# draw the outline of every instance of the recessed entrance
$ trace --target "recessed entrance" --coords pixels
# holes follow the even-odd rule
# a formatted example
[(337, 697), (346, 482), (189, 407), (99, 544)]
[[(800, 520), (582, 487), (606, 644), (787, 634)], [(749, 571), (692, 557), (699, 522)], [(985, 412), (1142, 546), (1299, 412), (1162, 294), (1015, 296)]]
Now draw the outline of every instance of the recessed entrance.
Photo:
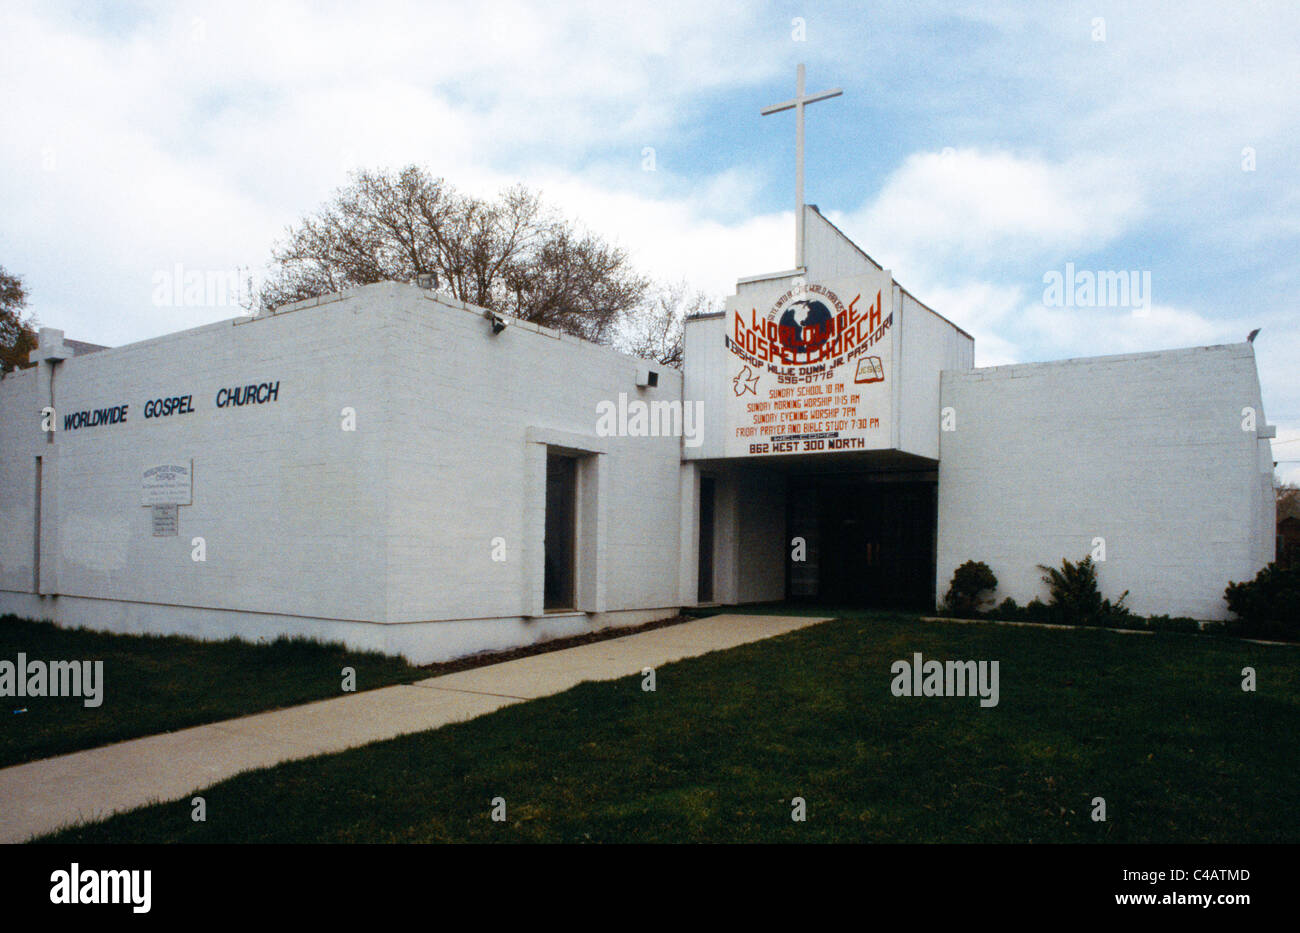
[(787, 559), (787, 598), (837, 606), (933, 610), (937, 510), (937, 485), (931, 481), (892, 480), (858, 475), (791, 476), (787, 493), (789, 538), (802, 537), (806, 543), (804, 561), (795, 561), (791, 547)]
[(544, 609), (548, 611), (573, 609), (575, 605), (577, 489), (577, 461), (574, 457), (548, 453), (546, 468), (545, 536), (544, 545)]

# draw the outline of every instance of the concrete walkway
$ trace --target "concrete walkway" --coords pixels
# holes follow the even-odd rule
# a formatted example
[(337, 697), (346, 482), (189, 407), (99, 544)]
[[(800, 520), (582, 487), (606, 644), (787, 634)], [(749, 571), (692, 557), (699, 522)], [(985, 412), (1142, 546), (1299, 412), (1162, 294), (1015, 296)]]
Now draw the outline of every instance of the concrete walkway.
[(718, 616), (447, 675), (129, 741), (16, 766), (0, 770), (0, 843), (20, 842), (82, 819), (93, 820), (150, 803), (178, 799), (246, 770), (269, 767), (285, 761), (319, 755), (474, 718), (512, 704), (561, 692), (584, 681), (617, 679), (678, 660), (757, 641), (827, 620), (823, 618), (744, 615)]

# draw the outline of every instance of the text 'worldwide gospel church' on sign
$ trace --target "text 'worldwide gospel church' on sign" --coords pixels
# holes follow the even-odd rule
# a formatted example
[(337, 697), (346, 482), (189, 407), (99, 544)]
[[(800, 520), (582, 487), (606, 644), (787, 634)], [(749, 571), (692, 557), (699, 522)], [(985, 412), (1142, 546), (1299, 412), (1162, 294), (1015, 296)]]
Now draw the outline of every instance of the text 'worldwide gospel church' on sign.
[(886, 269), (871, 274), (793, 287), (779, 283), (761, 293), (746, 292), (744, 306), (735, 295), (727, 305), (728, 332), (724, 337), (732, 389), (727, 394), (725, 456), (739, 456), (889, 448), (891, 444), (890, 415), (892, 408), (894, 340), (892, 305), (892, 277)]

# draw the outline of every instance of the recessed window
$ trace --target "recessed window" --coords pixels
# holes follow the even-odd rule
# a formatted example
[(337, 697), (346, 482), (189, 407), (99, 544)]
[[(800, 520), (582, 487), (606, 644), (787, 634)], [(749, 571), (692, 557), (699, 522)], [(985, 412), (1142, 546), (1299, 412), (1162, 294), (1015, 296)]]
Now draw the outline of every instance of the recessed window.
[(548, 453), (546, 469), (545, 539), (544, 544), (544, 610), (551, 611), (573, 609), (575, 604), (577, 461), (574, 457)]

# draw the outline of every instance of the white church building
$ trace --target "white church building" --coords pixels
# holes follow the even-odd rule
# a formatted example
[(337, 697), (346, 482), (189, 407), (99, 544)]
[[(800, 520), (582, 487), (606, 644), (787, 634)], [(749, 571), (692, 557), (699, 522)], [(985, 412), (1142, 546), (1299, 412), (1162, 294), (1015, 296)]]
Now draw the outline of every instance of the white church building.
[(1274, 557), (1272, 459), (1251, 343), (976, 369), (973, 337), (915, 298), (811, 206), (800, 203), (797, 268), (740, 280), (724, 311), (687, 320), (683, 373), (523, 321), (503, 318), (415, 284), (380, 283), (115, 348), (89, 349), (44, 328), (32, 367), (0, 380), (0, 612), (117, 632), (183, 633), (206, 638), (302, 635), (400, 654), (421, 663), (675, 616), (683, 607), (788, 600), (827, 606), (932, 610), (961, 562), (984, 560), (1000, 581), (995, 599), (1046, 597), (1038, 566), (1104, 552), (1098, 575), (1103, 593), (1140, 613), (1225, 618), (1225, 584), (1250, 578)]

